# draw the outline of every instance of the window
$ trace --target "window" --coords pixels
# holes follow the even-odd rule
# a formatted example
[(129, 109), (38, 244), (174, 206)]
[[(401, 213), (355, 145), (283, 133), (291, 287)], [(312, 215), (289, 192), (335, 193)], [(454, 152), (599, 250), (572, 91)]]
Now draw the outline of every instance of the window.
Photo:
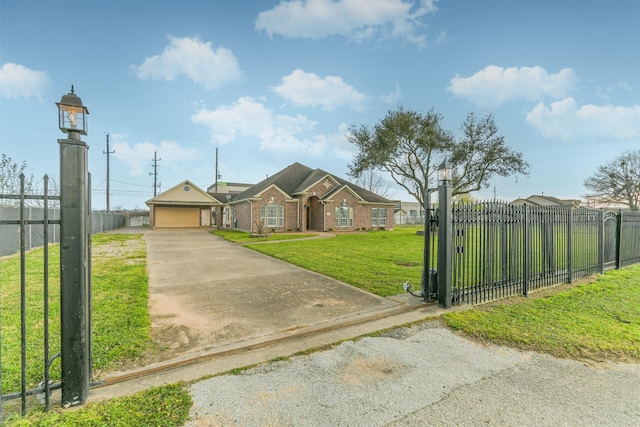
[(265, 205), (260, 205), (260, 220), (264, 225), (266, 227), (284, 227), (284, 206), (279, 206), (273, 201)]
[(386, 225), (386, 208), (372, 208), (372, 226), (385, 227)]
[(345, 202), (335, 208), (335, 228), (342, 227), (353, 227), (354, 209), (353, 207), (349, 207)]
[(268, 204), (267, 207), (266, 226), (269, 227), (276, 227), (277, 225), (277, 207), (279, 207), (275, 204)]

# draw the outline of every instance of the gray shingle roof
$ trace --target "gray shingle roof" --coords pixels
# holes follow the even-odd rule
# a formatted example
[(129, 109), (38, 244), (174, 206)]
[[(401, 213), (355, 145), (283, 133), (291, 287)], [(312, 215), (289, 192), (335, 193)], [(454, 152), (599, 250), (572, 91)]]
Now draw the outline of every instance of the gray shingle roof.
[[(320, 180), (328, 176), (339, 183), (339, 189), (346, 185), (364, 201), (376, 203), (393, 203), (392, 201), (320, 169), (312, 169), (300, 163), (297, 162), (290, 165), (284, 169), (256, 184), (243, 192), (232, 197), (231, 201), (234, 202), (245, 200), (257, 197), (263, 191), (273, 185), (278, 187), (282, 191), (291, 196), (301, 193)], [(325, 198), (333, 193), (331, 191)]]

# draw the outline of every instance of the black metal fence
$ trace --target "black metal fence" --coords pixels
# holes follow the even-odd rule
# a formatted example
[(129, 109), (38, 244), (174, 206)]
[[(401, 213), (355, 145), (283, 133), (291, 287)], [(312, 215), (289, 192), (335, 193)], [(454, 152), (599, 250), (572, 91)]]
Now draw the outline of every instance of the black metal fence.
[[(493, 202), (482, 202), (470, 204), (455, 204), (452, 209), (452, 233), (451, 292), (453, 304), (478, 303), (513, 295), (527, 295), (530, 290), (565, 282), (606, 270), (640, 262), (640, 212), (620, 211), (616, 212), (583, 208), (522, 206)], [(439, 272), (439, 277), (445, 272)]]
[[(1, 256), (18, 252), (20, 259), (20, 267), (19, 282), (7, 282), (3, 279), (0, 283), (0, 294), (17, 292), (19, 287), (20, 301), (19, 318), (11, 319), (11, 324), (3, 323), (3, 313), (0, 311), (0, 424), (3, 419), (3, 402), (20, 398), (21, 404), (21, 414), (26, 414), (28, 396), (40, 395), (45, 410), (49, 410), (51, 391), (61, 388), (60, 382), (54, 383), (51, 378), (60, 379), (60, 374), (50, 375), (51, 367), (60, 356), (59, 352), (50, 358), (49, 325), (50, 303), (49, 288), (49, 245), (44, 242), (54, 243), (60, 240), (60, 211), (49, 207), (51, 201), (60, 199), (59, 195), (48, 195), (48, 176), (44, 176), (44, 195), (24, 195), (24, 176), (21, 176), (21, 192), (16, 195), (0, 195), (0, 199), (15, 201), (14, 206), (0, 207), (0, 242)], [(94, 211), (91, 215), (91, 232), (96, 233), (124, 227), (125, 218), (121, 215)], [(37, 277), (27, 273), (27, 251), (38, 246), (43, 247), (42, 274)], [(27, 324), (29, 317), (42, 319), (42, 334), (38, 333), (38, 343), (34, 342), (33, 337), (27, 337)], [(14, 359), (19, 349), (19, 367), (15, 368), (11, 362), (11, 371), (5, 372), (4, 350), (9, 351)], [(27, 355), (28, 346), (41, 345), (42, 351), (40, 360), (32, 364)], [(16, 331), (21, 341), (6, 344), (3, 332), (9, 330)], [(34, 285), (38, 286), (42, 282), (41, 296), (34, 299), (41, 301), (41, 306), (34, 307), (32, 301)], [(17, 389), (3, 390), (3, 375), (11, 374), (4, 378), (4, 383), (17, 384)], [(28, 201), (38, 201), (43, 207), (27, 207)], [(34, 309), (40, 311), (39, 315), (31, 316)], [(37, 377), (36, 384), (27, 378)], [(54, 265), (54, 269), (60, 269), (59, 265)], [(39, 371), (32, 374), (34, 368)]]

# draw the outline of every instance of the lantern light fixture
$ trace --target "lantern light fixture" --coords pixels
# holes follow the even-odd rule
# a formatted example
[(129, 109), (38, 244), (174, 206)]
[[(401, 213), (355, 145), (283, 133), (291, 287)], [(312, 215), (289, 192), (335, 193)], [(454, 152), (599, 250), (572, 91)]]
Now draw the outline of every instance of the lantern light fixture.
[(88, 109), (83, 105), (81, 99), (75, 93), (73, 84), (71, 87), (71, 92), (61, 97), (61, 101), (56, 104), (58, 108), (59, 126), (60, 129), (63, 133), (76, 132), (83, 135), (87, 135), (87, 116), (89, 113)]
[(443, 183), (445, 182), (449, 182), (452, 180), (453, 170), (448, 164), (445, 159), (438, 168), (437, 170), (438, 176), (438, 181)]

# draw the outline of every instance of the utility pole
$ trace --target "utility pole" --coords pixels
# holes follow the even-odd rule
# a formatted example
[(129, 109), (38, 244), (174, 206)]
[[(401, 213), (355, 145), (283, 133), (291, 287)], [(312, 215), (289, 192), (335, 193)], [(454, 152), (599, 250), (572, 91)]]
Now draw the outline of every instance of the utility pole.
[(497, 198), (497, 193), (495, 185), (493, 190), (494, 198), (494, 202), (496, 202)]
[(115, 153), (115, 150), (110, 152), (109, 147), (109, 135), (107, 132), (106, 139), (106, 151), (103, 151), (104, 154), (106, 154), (106, 210), (109, 214), (110, 210), (110, 158), (109, 154)]
[(153, 171), (148, 174), (154, 177), (154, 182), (153, 187), (154, 197), (158, 196), (157, 195), (158, 182), (157, 181), (157, 173), (158, 163), (156, 163), (162, 159), (157, 158), (157, 151), (154, 151), (153, 166)]
[(216, 146), (215, 168), (215, 191), (217, 194), (218, 190), (218, 181), (219, 177), (218, 166), (218, 149)]

